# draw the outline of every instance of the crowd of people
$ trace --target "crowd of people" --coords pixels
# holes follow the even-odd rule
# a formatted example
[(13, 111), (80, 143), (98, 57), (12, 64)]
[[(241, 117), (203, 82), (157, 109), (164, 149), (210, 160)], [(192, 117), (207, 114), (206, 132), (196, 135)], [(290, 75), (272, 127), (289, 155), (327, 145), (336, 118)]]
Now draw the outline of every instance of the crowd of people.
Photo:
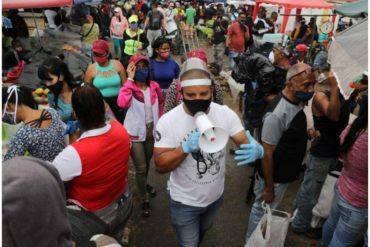
[[(44, 10), (49, 28), (54, 29), (65, 21), (81, 27), (81, 52), (92, 60), (85, 72), (82, 83), (74, 78), (62, 55), (50, 57), (44, 60), (38, 69), (38, 77), (50, 91), (47, 96), (50, 105), (41, 107), (36, 103), (30, 88), (15, 85), (2, 88), (3, 123), (12, 125), (23, 123), (11, 139), (3, 161), (3, 246), (88, 246), (89, 239), (76, 238), (74, 230), (83, 225), (68, 218), (66, 202), (79, 206), (101, 220), (109, 230), (95, 240), (95, 246), (119, 243), (132, 213), (135, 198), (140, 199), (140, 213), (144, 218), (152, 215), (150, 198), (157, 196), (157, 191), (150, 183), (148, 175), (152, 162), (159, 173), (171, 173), (168, 184), (171, 220), (177, 236), (179, 246), (200, 246), (206, 233), (222, 205), (226, 170), (226, 147), (209, 154), (200, 148), (199, 139), (201, 135), (195, 121), (197, 113), (204, 112), (214, 125), (223, 128), (238, 148), (229, 151), (234, 154), (237, 165), (249, 164), (255, 166), (253, 175), (255, 200), (250, 214), (245, 244), (249, 240), (265, 212), (262, 203), (268, 203), (272, 209), (278, 208), (290, 183), (298, 180), (305, 160), (304, 178), (292, 207), (297, 212), (291, 226), (293, 232), (315, 239), (322, 239), (321, 246), (355, 246), (363, 237), (367, 247), (368, 202), (367, 167), (368, 154), (367, 137), (368, 129), (367, 74), (353, 91), (360, 106), (358, 117), (350, 125), (351, 102), (342, 96), (336, 78), (331, 72), (327, 78), (324, 73), (328, 69), (326, 40), (330, 37), (314, 30), (314, 18), (306, 25), (305, 17), (297, 16), (295, 27), (287, 41), (274, 44), (262, 41), (263, 34), (280, 32), (277, 12), (267, 16), (263, 8), (254, 21), (243, 6), (238, 7), (190, 2), (154, 2), (125, 0), (121, 1), (105, 1), (96, 6), (75, 4), (69, 14), (54, 8)], [(223, 103), (223, 90), (216, 78), (222, 69), (228, 71), (235, 80), (242, 73), (242, 60), (234, 59), (247, 54), (262, 63), (269, 72), (262, 78), (246, 81), (245, 92), (241, 95), (243, 125), (237, 114)], [(187, 51), (187, 60), (181, 65), (170, 56), (171, 40), (166, 37), (166, 25), (169, 19), (186, 24), (186, 34), (190, 39), (197, 35), (195, 25), (202, 23), (211, 27), (212, 31), (207, 43), (213, 47), (211, 56), (202, 50)], [(334, 188), (335, 200), (329, 217), (322, 230), (311, 228), (312, 210), (317, 203), (329, 171), (337, 167), (340, 157), (343, 162), (343, 170)], [(15, 11), (11, 11), (11, 19), (16, 25), (7, 33), (13, 40), (9, 49), (3, 56), (3, 77), (23, 60), (29, 62), (30, 55), (23, 52), (21, 42), (16, 38), (29, 36), (27, 25)], [(134, 166), (138, 195), (132, 194), (128, 178), (130, 157)], [(314, 126), (308, 126), (304, 108), (311, 99)], [(21, 223), (26, 219), (34, 220), (40, 228), (27, 226), (20, 232)], [(329, 88), (321, 92), (315, 91), (315, 84), (328, 80)], [(41, 229), (47, 232), (52, 227), (54, 232), (46, 237), (40, 234)], [(113, 41), (114, 54), (110, 53), (109, 41)], [(307, 53), (317, 49), (314, 59)], [(53, 223), (46, 219), (51, 215), (56, 218)], [(225, 55), (229, 57), (227, 66), (223, 63)], [(308, 142), (312, 145), (305, 159)], [(32, 210), (41, 211), (39, 218)], [(45, 204), (54, 206), (40, 210)], [(308, 48), (312, 43), (315, 49)]]

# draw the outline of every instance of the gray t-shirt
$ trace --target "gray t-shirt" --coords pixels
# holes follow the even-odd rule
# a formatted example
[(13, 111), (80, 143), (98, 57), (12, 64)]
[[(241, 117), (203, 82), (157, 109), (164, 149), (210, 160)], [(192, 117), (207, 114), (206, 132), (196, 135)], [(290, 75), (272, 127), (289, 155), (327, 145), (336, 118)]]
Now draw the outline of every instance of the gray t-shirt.
[(149, 20), (148, 29), (151, 30), (159, 30), (161, 27), (162, 20), (164, 19), (163, 14), (158, 10), (151, 10), (150, 12), (149, 10), (147, 17), (148, 15)]

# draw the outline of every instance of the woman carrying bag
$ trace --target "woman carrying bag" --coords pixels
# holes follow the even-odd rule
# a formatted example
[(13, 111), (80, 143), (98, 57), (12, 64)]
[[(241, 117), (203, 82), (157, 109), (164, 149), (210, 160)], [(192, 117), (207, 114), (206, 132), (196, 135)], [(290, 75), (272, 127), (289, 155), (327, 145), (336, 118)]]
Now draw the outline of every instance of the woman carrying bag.
[(139, 54), (131, 56), (130, 62), (127, 69), (128, 79), (121, 89), (118, 98), (118, 105), (123, 108), (127, 108), (127, 114), (124, 123), (124, 125), (130, 137), (132, 145), (131, 150), (131, 157), (136, 169), (136, 179), (142, 199), (141, 206), (141, 213), (144, 217), (148, 217), (150, 213), (149, 196), (156, 196), (156, 191), (147, 182), (150, 161), (153, 155), (154, 143), (154, 136), (156, 124), (163, 113), (164, 101), (162, 93), (158, 84), (150, 79), (148, 66), (149, 62), (147, 58)]

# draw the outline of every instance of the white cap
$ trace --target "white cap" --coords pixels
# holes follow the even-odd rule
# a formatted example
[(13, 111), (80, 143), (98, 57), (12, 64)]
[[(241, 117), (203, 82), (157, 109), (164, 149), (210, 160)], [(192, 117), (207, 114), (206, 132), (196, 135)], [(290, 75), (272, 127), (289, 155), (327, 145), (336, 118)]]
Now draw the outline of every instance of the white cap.
[[(183, 63), (182, 68), (180, 74), (180, 78), (186, 72), (194, 69), (206, 71), (211, 77), (210, 71), (208, 69), (207, 65), (201, 59), (197, 58), (191, 58), (189, 59)], [(193, 79), (182, 81), (181, 82), (181, 87), (195, 86), (202, 85), (207, 85), (211, 86), (212, 85), (212, 81), (211, 79), (207, 79), (201, 78), (203, 79)]]

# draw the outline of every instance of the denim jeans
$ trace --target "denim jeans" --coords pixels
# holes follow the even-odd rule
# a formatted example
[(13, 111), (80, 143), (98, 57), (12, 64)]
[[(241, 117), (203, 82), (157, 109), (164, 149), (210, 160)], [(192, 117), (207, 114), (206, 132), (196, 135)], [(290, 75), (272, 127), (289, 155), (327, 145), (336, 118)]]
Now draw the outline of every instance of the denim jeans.
[(296, 232), (304, 232), (310, 230), (310, 224), (312, 217), (312, 211), (318, 201), (319, 197), (327, 176), (328, 172), (336, 166), (338, 159), (336, 158), (325, 158), (317, 157), (313, 156), (309, 153), (306, 159), (307, 168), (304, 175), (304, 179), (298, 192), (293, 206), (294, 210), (298, 208), (298, 212), (293, 221), (292, 226)]
[[(123, 44), (124, 40), (123, 39), (113, 38), (114, 47), (115, 55), (119, 57), (120, 54), (122, 56), (123, 52)], [(120, 53), (119, 52), (120, 50)]]
[[(250, 237), (256, 228), (258, 224), (263, 216), (265, 211), (262, 207), (261, 203), (264, 201), (262, 197), (262, 194), (265, 188), (265, 180), (258, 175), (258, 173), (255, 174), (255, 179), (254, 192), (256, 196), (255, 201), (253, 205), (249, 220), (248, 229), (246, 239), (246, 243), (247, 243)], [(288, 187), (288, 183), (283, 183), (277, 184), (277, 183), (274, 185), (275, 201), (269, 204), (271, 209), (276, 209), (280, 204), (287, 188)]]
[(235, 64), (234, 59), (232, 58), (236, 58), (240, 53), (241, 55), (241, 53), (234, 51), (229, 51), (228, 61), (229, 59), (228, 67), (228, 71), (231, 71), (233, 68)]
[(178, 247), (196, 247), (201, 244), (204, 236), (207, 230), (211, 225), (216, 214), (220, 208), (223, 202), (223, 196), (211, 204), (206, 207), (197, 207), (185, 205), (180, 202), (173, 201), (169, 195), (171, 211), (171, 217), (178, 239)]
[(219, 66), (220, 70), (223, 70), (223, 59), (225, 51), (225, 43), (221, 43), (217, 45), (213, 44), (213, 48), (214, 62), (216, 62)]
[[(340, 194), (336, 185), (335, 187), (335, 201), (332, 207), (331, 212), (327, 220), (324, 225), (322, 241), (320, 247), (328, 247), (326, 246), (334, 247), (346, 247), (355, 246), (356, 243), (358, 243), (367, 231), (368, 223), (368, 208), (357, 208), (353, 206), (344, 199)], [(365, 247), (367, 238), (365, 234)]]

